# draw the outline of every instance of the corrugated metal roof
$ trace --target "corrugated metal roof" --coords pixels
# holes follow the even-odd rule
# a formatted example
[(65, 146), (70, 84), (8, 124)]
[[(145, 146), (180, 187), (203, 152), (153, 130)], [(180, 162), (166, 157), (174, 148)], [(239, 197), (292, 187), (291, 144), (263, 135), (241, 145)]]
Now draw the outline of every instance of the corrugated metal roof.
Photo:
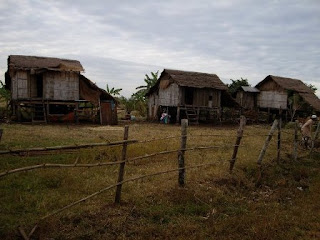
[(256, 87), (245, 86), (241, 86), (241, 87), (245, 93), (246, 92), (259, 93), (260, 92), (259, 89), (255, 88)]

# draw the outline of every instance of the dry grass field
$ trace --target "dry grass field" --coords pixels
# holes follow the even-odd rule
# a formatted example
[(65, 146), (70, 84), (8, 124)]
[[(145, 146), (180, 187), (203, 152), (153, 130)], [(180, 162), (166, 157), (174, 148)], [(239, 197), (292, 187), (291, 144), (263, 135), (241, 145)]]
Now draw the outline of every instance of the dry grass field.
[[(298, 161), (292, 161), (293, 129), (286, 129), (282, 135), (283, 139), (280, 165), (276, 162), (278, 137), (274, 136), (263, 160), (261, 176), (256, 162), (270, 128), (269, 125), (252, 125), (246, 126), (233, 173), (229, 174), (229, 161), (232, 155), (238, 126), (188, 126), (187, 147), (206, 146), (220, 146), (214, 149), (187, 151), (185, 156), (186, 168), (186, 183), (184, 188), (178, 186), (178, 171), (125, 183), (122, 188), (122, 204), (114, 204), (115, 187), (58, 214), (41, 220), (41, 218), (67, 205), (117, 182), (119, 166), (109, 166), (86, 168), (65, 168), (39, 169), (7, 175), (0, 178), (0, 239), (22, 239), (17, 230), (21, 225), (28, 233), (37, 223), (39, 227), (33, 235), (33, 239), (273, 239), (320, 239), (320, 154), (314, 153), (310, 158), (307, 151), (300, 148)], [(0, 145), (0, 150), (119, 141), (123, 139), (123, 125), (113, 127), (92, 125), (47, 125), (1, 124), (4, 131)], [(66, 152), (60, 151), (50, 154), (0, 155), (0, 172), (43, 163), (92, 163), (120, 161), (122, 146), (92, 148)], [(145, 123), (129, 123), (129, 139), (146, 140), (176, 136), (175, 138), (132, 144), (128, 146), (127, 158), (163, 151), (180, 149), (180, 126)], [(177, 152), (127, 163), (125, 167), (125, 179), (177, 168)], [(204, 163), (214, 163), (208, 166), (188, 169), (188, 167)]]

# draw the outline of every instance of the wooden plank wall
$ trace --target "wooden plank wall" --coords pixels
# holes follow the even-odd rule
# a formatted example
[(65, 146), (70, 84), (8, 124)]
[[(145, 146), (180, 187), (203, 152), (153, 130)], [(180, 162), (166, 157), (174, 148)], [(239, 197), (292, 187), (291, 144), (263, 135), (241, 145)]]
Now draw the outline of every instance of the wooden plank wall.
[(12, 95), (12, 99), (15, 100), (21, 98), (28, 98), (29, 96), (28, 85), (28, 75), (26, 71), (17, 71), (12, 78), (11, 89)]
[(77, 73), (71, 72), (46, 72), (44, 75), (44, 98), (46, 99), (61, 100), (78, 100), (79, 98), (79, 76)]
[(159, 89), (159, 96), (158, 105), (167, 106), (178, 106), (180, 103), (180, 90), (178, 85), (174, 83), (173, 83), (165, 89)]
[(239, 91), (236, 96), (236, 100), (240, 105), (242, 107), (246, 109), (253, 109), (255, 106), (255, 95), (257, 94), (245, 92), (241, 91)]
[[(66, 100), (64, 101), (73, 100), (79, 100), (79, 75), (74, 72), (47, 72), (43, 74), (43, 95), (44, 99), (59, 100)], [(37, 96), (37, 86), (36, 76), (29, 73), (29, 71), (24, 71), (20, 70), (15, 73), (12, 77), (11, 89), (12, 95), (12, 100), (31, 98)]]
[(196, 88), (194, 89), (193, 104), (195, 106), (202, 106), (209, 107), (209, 97), (212, 96), (212, 107), (220, 107), (221, 95), (221, 91), (216, 90), (212, 89), (200, 88), (201, 89)]

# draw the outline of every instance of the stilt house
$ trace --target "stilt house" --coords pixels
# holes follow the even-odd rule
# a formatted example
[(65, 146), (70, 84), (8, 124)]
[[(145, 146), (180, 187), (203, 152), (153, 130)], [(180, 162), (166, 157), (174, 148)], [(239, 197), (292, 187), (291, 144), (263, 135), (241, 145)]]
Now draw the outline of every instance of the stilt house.
[(183, 118), (187, 118), (190, 123), (198, 123), (199, 119), (205, 121), (215, 119), (219, 119), (221, 115), (221, 110), (223, 106), (229, 106), (235, 103), (227, 92), (227, 87), (219, 78), (216, 74), (203, 73), (164, 69), (155, 85), (150, 89), (146, 95), (148, 99), (148, 115), (149, 119), (159, 119), (162, 112), (167, 112), (171, 117), (171, 122), (178, 122)]
[(320, 113), (320, 99), (316, 96), (311, 88), (304, 84), (301, 80), (269, 75), (262, 81), (255, 86), (260, 92), (258, 96), (258, 107), (261, 109), (268, 109), (268, 111), (278, 111), (280, 108), (290, 115), (292, 119), (296, 113), (300, 113), (311, 114), (312, 112), (316, 113)]
[(20, 120), (36, 122), (43, 122), (60, 120), (65, 121), (78, 121), (80, 117), (90, 113), (92, 120), (96, 120), (104, 124), (117, 124), (116, 109), (116, 100), (104, 90), (99, 88), (87, 78), (81, 75), (84, 70), (80, 61), (55, 58), (30, 56), (10, 55), (8, 58), (8, 69), (5, 75), (6, 88), (11, 91), (11, 105), (13, 116)]

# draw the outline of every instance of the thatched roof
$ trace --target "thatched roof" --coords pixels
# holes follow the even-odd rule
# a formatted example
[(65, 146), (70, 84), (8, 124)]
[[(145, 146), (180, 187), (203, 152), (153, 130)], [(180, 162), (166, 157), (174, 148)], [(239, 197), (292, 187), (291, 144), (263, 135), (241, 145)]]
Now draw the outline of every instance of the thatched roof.
[(267, 81), (273, 81), (278, 85), (285, 90), (288, 90), (293, 91), (297, 93), (302, 97), (304, 101), (312, 106), (316, 111), (320, 111), (320, 100), (314, 93), (311, 88), (304, 84), (301, 80), (295, 79), (276, 76), (269, 75), (262, 81), (256, 85), (256, 89), (257, 88)]
[(300, 93), (313, 93), (313, 91), (300, 80), (296, 79), (282, 77), (276, 76), (268, 75), (265, 79), (256, 85), (256, 88), (258, 88), (267, 81), (273, 81), (281, 87), (286, 90), (291, 90)]
[(158, 88), (160, 81), (164, 78), (169, 79), (171, 83), (175, 83), (179, 86), (185, 87), (202, 88), (210, 88), (220, 90), (227, 90), (227, 86), (222, 82), (216, 74), (212, 74), (196, 72), (185, 71), (166, 69), (164, 69), (160, 76), (160, 77), (157, 82), (149, 91), (146, 95), (149, 95)]
[(39, 69), (45, 69), (59, 71), (75, 71), (79, 72), (84, 70), (80, 62), (76, 60), (63, 59), (47, 57), (30, 56), (16, 55), (10, 55), (8, 58), (8, 68), (9, 70), (20, 69), (24, 70)]
[(100, 88), (90, 80), (84, 76), (82, 75), (80, 75), (79, 82), (79, 88), (80, 98), (82, 98), (91, 102), (97, 105), (99, 104), (99, 100), (111, 100), (115, 102), (117, 101), (105, 90)]

